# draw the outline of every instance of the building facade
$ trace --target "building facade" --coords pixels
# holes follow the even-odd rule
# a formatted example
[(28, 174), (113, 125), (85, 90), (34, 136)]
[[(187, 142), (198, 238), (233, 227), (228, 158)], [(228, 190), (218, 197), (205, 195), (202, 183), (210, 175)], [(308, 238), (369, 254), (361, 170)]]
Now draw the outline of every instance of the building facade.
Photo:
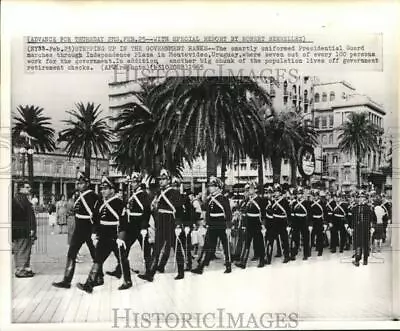
[[(314, 126), (319, 136), (319, 143), (321, 150), (323, 163), (322, 176), (327, 188), (338, 189), (346, 191), (356, 188), (357, 182), (356, 158), (339, 150), (339, 143), (340, 127), (348, 118), (349, 114), (356, 113), (367, 112), (370, 121), (383, 129), (385, 112), (382, 106), (372, 100), (367, 96), (358, 94), (355, 89), (348, 82), (340, 81), (341, 82), (320, 83), (314, 85), (314, 97), (313, 120)], [(361, 185), (373, 184), (381, 190), (385, 177), (380, 169), (383, 163), (383, 149), (375, 153), (368, 153), (362, 162), (361, 167)]]

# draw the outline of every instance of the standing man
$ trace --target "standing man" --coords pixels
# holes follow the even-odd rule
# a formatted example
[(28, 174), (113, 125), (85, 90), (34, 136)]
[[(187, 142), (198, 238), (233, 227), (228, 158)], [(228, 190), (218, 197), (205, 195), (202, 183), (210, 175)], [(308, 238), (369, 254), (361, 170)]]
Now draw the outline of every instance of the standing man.
[(213, 176), (209, 180), (208, 187), (210, 195), (206, 205), (206, 220), (208, 227), (205, 245), (197, 267), (191, 272), (198, 274), (202, 274), (204, 266), (208, 264), (216, 247), (218, 237), (221, 241), (223, 247), (225, 258), (225, 269), (224, 273), (231, 273), (231, 267), (230, 240), (232, 221), (232, 215), (228, 199), (222, 195), (221, 191), (222, 191), (223, 184), (221, 180)]
[(235, 265), (245, 270), (247, 262), (251, 243), (253, 242), (254, 252), (257, 246), (260, 250), (260, 254), (258, 267), (262, 267), (265, 265), (263, 252), (265, 252), (265, 248), (261, 230), (264, 225), (265, 221), (265, 213), (266, 209), (265, 200), (256, 194), (257, 183), (252, 182), (248, 184), (249, 193), (248, 197), (245, 202), (244, 225), (246, 227), (245, 248), (241, 256), (239, 263), (235, 263)]
[[(151, 209), (150, 205), (151, 203), (150, 198), (146, 190), (146, 186), (142, 183), (143, 177), (139, 172), (133, 172), (131, 178), (132, 184), (132, 195), (128, 198), (126, 212), (127, 210), (127, 219), (128, 221), (126, 235), (126, 251), (128, 258), (131, 247), (137, 240), (141, 247), (146, 272), (149, 271), (151, 255), (151, 248), (148, 239), (148, 231)], [(119, 256), (117, 253), (117, 265), (114, 271), (110, 272), (106, 272), (106, 274), (119, 278), (122, 276), (121, 263), (119, 260)]]
[(30, 184), (26, 180), (26, 182), (17, 183), (18, 191), (12, 200), (12, 233), (13, 251), (16, 269), (15, 276), (21, 278), (33, 277), (34, 274), (30, 267), (31, 249), (33, 244), (36, 239), (37, 226), (36, 219), (32, 204), (28, 200), (31, 190)]
[(311, 214), (313, 230), (316, 238), (316, 249), (318, 253), (318, 256), (322, 256), (324, 245), (324, 226), (326, 221), (327, 213), (325, 205), (321, 199), (324, 195), (324, 191), (320, 191), (319, 196), (316, 195), (319, 193), (315, 193), (315, 198), (314, 196), (311, 205)]
[[(75, 269), (77, 255), (83, 243), (87, 243), (93, 262), (95, 259), (95, 250), (92, 238), (93, 228), (96, 227), (98, 220), (99, 199), (96, 193), (89, 189), (90, 180), (81, 172), (79, 172), (77, 185), (79, 192), (79, 196), (74, 204), (75, 225), (67, 255), (67, 261), (64, 274), (64, 279), (60, 282), (54, 282), (52, 285), (59, 288), (70, 288)], [(100, 272), (98, 281), (100, 286), (104, 281), (102, 275)]]
[(338, 231), (336, 226), (334, 223), (334, 218), (333, 216), (334, 210), (336, 206), (336, 200), (335, 196), (331, 191), (330, 196), (330, 198), (326, 205), (327, 209), (327, 218), (329, 227), (330, 235), (330, 249), (332, 253), (336, 253), (336, 250), (338, 238)]
[(387, 228), (389, 223), (390, 225), (392, 218), (392, 205), (391, 201), (387, 199), (386, 195), (383, 192), (382, 197), (382, 203), (381, 205), (382, 207), (386, 213), (386, 217), (384, 219), (384, 224), (383, 222), (384, 228), (382, 242), (385, 243), (387, 236)]
[(125, 216), (124, 203), (116, 194), (116, 188), (114, 183), (107, 177), (103, 175), (101, 186), (101, 191), (103, 198), (102, 204), (99, 208), (99, 223), (97, 227), (98, 242), (96, 246), (95, 259), (85, 284), (78, 283), (78, 288), (88, 293), (92, 293), (93, 287), (97, 285), (97, 280), (102, 268), (104, 262), (113, 251), (118, 251), (119, 259), (121, 266), (124, 282), (118, 289), (123, 290), (132, 287), (131, 275), (127, 252), (127, 246), (125, 242), (126, 238), (127, 224), (127, 217)]
[(262, 228), (262, 234), (264, 238), (265, 248), (265, 255), (264, 260), (267, 265), (271, 264), (272, 258), (273, 247), (274, 239), (272, 235), (273, 233), (272, 227), (273, 225), (273, 217), (272, 204), (273, 206), (272, 194), (273, 190), (272, 187), (268, 187), (266, 195), (266, 201), (265, 203), (266, 207), (265, 214), (266, 212), (265, 224), (265, 228)]
[(178, 275), (174, 278), (177, 280), (184, 278), (184, 246), (183, 248), (184, 233), (182, 230), (182, 200), (180, 194), (171, 185), (171, 175), (167, 170), (162, 169), (159, 176), (160, 192), (154, 203), (155, 238), (154, 248), (148, 272), (137, 277), (152, 282), (156, 271), (163, 273), (170, 254), (171, 246), (174, 245), (174, 247), (178, 269)]
[(364, 191), (359, 192), (359, 201), (357, 205), (352, 209), (353, 221), (352, 228), (353, 232), (353, 240), (355, 252), (355, 259), (353, 262), (354, 265), (358, 267), (361, 259), (363, 258), (363, 264), (366, 265), (368, 264), (368, 259), (370, 247), (370, 236), (371, 226), (374, 221), (375, 214), (371, 208), (368, 204), (367, 197)]

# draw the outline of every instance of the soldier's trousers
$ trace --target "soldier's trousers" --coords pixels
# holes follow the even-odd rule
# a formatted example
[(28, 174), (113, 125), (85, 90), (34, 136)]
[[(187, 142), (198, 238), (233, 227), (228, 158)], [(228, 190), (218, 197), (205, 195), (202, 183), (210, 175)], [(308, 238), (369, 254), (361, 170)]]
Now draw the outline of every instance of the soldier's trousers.
[(71, 240), (67, 255), (69, 259), (75, 260), (79, 251), (84, 243), (86, 243), (89, 249), (93, 261), (95, 258), (95, 248), (93, 242), (91, 238), (92, 232), (92, 225), (89, 221), (80, 219), (75, 219), (75, 228)]
[(238, 259), (239, 260), (243, 250), (244, 250), (244, 245), (246, 234), (246, 230), (241, 228), (237, 229), (236, 230), (236, 235), (234, 239), (234, 250), (232, 251), (233, 257), (234, 259)]
[(150, 262), (150, 274), (154, 275), (158, 268), (164, 268), (169, 258), (172, 245), (175, 251), (178, 269), (178, 273), (182, 274), (184, 271), (184, 250), (183, 243), (185, 238), (183, 228), (178, 238), (175, 234), (175, 221), (172, 214), (158, 214), (155, 219), (155, 240), (153, 252)]
[(124, 247), (118, 247), (116, 242), (116, 238), (108, 237), (100, 237), (96, 246), (96, 250), (94, 262), (92, 269), (89, 275), (89, 281), (93, 282), (102, 271), (102, 267), (105, 260), (107, 259), (111, 252), (117, 252), (118, 258), (120, 264), (123, 277), (125, 282), (131, 282), (131, 277), (130, 268), (127, 251)]
[[(225, 231), (225, 227), (215, 227), (209, 226), (207, 232), (206, 241), (204, 247), (201, 258), (199, 263), (202, 263), (207, 266), (211, 259), (212, 255), (215, 250), (217, 243), (218, 237), (222, 244), (225, 257), (225, 265), (231, 265), (230, 247), (228, 251), (228, 241), (227, 236)], [(203, 259), (204, 256), (204, 261)]]
[(315, 244), (317, 252), (321, 254), (323, 252), (324, 244), (324, 231), (322, 218), (314, 218), (313, 221), (313, 232), (315, 235)]
[(249, 250), (252, 242), (253, 242), (254, 254), (254, 256), (259, 258), (263, 258), (265, 250), (265, 248), (263, 238), (261, 231), (261, 226), (258, 224), (251, 224), (251, 222), (259, 222), (257, 218), (256, 220), (249, 220), (248, 223), (245, 240), (245, 250)]
[(281, 218), (274, 218), (274, 219), (271, 223), (271, 229), (269, 237), (270, 238), (269, 242), (273, 245), (273, 241), (278, 239), (279, 236), (282, 246), (283, 254), (285, 258), (289, 258), (289, 240), (287, 230), (286, 231), (287, 222), (285, 219)]
[(310, 235), (307, 222), (307, 217), (294, 216), (293, 229), (291, 240), (291, 256), (293, 257), (297, 255), (300, 245), (300, 235), (303, 242), (303, 253), (304, 257), (310, 257)]
[(344, 225), (344, 219), (342, 218), (334, 217), (333, 222), (332, 220), (333, 227), (330, 229), (331, 233), (331, 251), (335, 252), (338, 245), (341, 252), (342, 250), (343, 252), (347, 237), (347, 232)]

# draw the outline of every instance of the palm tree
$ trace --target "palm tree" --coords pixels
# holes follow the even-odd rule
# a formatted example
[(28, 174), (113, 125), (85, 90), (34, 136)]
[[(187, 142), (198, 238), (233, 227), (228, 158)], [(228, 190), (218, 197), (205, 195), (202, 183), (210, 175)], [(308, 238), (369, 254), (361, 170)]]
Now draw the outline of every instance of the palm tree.
[(266, 145), (265, 154), (270, 157), (273, 173), (273, 183), (280, 183), (282, 158), (287, 158), (292, 159), (296, 157), (296, 150), (297, 142), (301, 141), (302, 137), (298, 128), (298, 123), (295, 115), (291, 112), (281, 112), (268, 119), (265, 129), (266, 131)]
[(263, 129), (260, 117), (254, 104), (250, 101), (250, 97), (259, 99), (266, 103), (270, 103), (269, 95), (253, 80), (248, 77), (168, 77), (151, 91), (150, 103), (149, 108), (157, 119), (157, 131), (164, 137), (168, 137), (168, 142), (173, 153), (183, 145), (185, 150), (190, 151), (192, 157), (207, 155), (207, 177), (217, 174), (217, 164), (221, 162), (217, 155), (224, 156), (224, 160), (230, 161), (233, 155), (246, 155), (248, 151), (249, 141), (256, 145), (261, 145), (263, 140)]
[(383, 133), (381, 129), (369, 121), (366, 112), (360, 113), (350, 113), (348, 120), (339, 128), (340, 133), (338, 137), (340, 151), (356, 156), (357, 182), (358, 187), (360, 187), (360, 165), (362, 160), (368, 152), (374, 152), (378, 151), (379, 147), (378, 139)]
[(180, 144), (174, 151), (168, 143), (169, 135), (165, 136), (157, 130), (157, 117), (150, 111), (149, 107), (151, 103), (150, 92), (157, 82), (142, 82), (140, 92), (135, 93), (136, 99), (127, 106), (123, 108), (121, 113), (112, 120), (116, 121), (115, 132), (116, 136), (115, 147), (113, 154), (118, 170), (127, 173), (134, 171), (146, 171), (149, 176), (153, 177), (157, 176), (162, 166), (168, 169), (172, 175), (180, 177), (180, 174), (183, 168), (183, 159), (191, 163), (192, 158), (188, 152)]
[[(43, 153), (47, 151), (51, 153), (55, 148), (54, 130), (51, 126), (50, 117), (43, 116), (43, 109), (37, 106), (31, 105), (22, 106), (20, 105), (17, 107), (18, 115), (13, 115), (12, 141), (15, 146), (23, 146), (28, 144), (30, 148)], [(28, 153), (27, 155), (28, 169), (28, 178), (32, 187), (33, 185), (33, 155)]]
[(109, 153), (112, 136), (110, 129), (106, 121), (107, 117), (101, 118), (100, 104), (96, 106), (92, 103), (88, 102), (86, 106), (82, 103), (76, 103), (76, 109), (67, 112), (71, 117), (70, 119), (62, 121), (70, 126), (60, 132), (58, 140), (60, 142), (66, 142), (64, 149), (70, 158), (78, 155), (83, 156), (85, 163), (85, 175), (90, 178), (90, 168), (91, 160), (93, 153), (96, 157), (100, 154), (103, 158)]

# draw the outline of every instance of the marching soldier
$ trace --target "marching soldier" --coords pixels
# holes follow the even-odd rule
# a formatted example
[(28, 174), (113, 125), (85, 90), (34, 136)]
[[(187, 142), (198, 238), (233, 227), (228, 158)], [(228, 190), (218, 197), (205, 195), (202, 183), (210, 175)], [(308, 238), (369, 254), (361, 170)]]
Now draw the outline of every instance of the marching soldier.
[(155, 240), (153, 252), (150, 264), (150, 269), (144, 274), (139, 275), (138, 277), (147, 281), (152, 282), (156, 271), (163, 273), (170, 254), (171, 246), (174, 244), (175, 258), (178, 268), (178, 275), (174, 278), (177, 280), (184, 278), (184, 248), (183, 243), (185, 239), (182, 229), (182, 199), (180, 195), (171, 185), (171, 175), (167, 170), (162, 169), (159, 176), (160, 192), (155, 201), (154, 217), (155, 221)]
[[(150, 198), (145, 188), (145, 184), (142, 183), (143, 178), (141, 174), (137, 172), (133, 172), (131, 178), (132, 195), (128, 198), (127, 205), (127, 218), (128, 222), (126, 236), (126, 247), (127, 255), (129, 258), (129, 253), (132, 246), (137, 240), (141, 247), (146, 271), (148, 271), (151, 254), (151, 248), (148, 239), (148, 232), (150, 213), (151, 213), (150, 206)], [(105, 272), (109, 275), (119, 278), (122, 276), (121, 263), (117, 258), (118, 263), (114, 271), (110, 272)]]
[[(245, 270), (248, 258), (251, 242), (253, 242), (254, 251), (258, 246), (263, 253), (265, 250), (264, 243), (261, 230), (264, 226), (265, 212), (266, 209), (265, 200), (256, 194), (256, 190), (257, 184), (253, 182), (248, 184), (249, 193), (248, 197), (245, 202), (245, 206), (244, 223), (246, 230), (245, 248), (241, 256), (239, 263), (235, 263), (235, 265)], [(265, 265), (264, 258), (264, 254), (260, 254), (259, 262), (258, 267), (262, 267)]]
[(292, 248), (291, 255), (291, 259), (295, 261), (300, 245), (300, 234), (303, 241), (303, 260), (307, 260), (310, 255), (311, 257), (310, 246), (310, 234), (309, 227), (311, 224), (311, 205), (309, 200), (305, 199), (303, 189), (299, 188), (297, 192), (297, 198), (294, 202), (292, 206), (293, 221), (292, 223), (293, 231), (291, 240), (294, 244)]
[(208, 187), (210, 194), (210, 196), (206, 204), (206, 220), (208, 227), (205, 246), (199, 261), (198, 266), (191, 272), (198, 274), (202, 274), (205, 265), (210, 261), (212, 253), (215, 249), (218, 237), (222, 242), (225, 258), (225, 269), (224, 273), (231, 273), (231, 267), (230, 240), (232, 221), (232, 215), (228, 199), (222, 195), (221, 191), (223, 186), (222, 181), (212, 175), (209, 180)]
[(311, 214), (313, 230), (315, 234), (316, 240), (316, 249), (318, 253), (318, 256), (322, 256), (324, 245), (324, 224), (326, 220), (327, 213), (326, 208), (321, 198), (325, 194), (322, 190), (319, 194), (315, 193), (315, 196), (311, 205)]
[(290, 213), (291, 213), (289, 203), (285, 195), (281, 192), (279, 188), (276, 188), (274, 200), (271, 207), (272, 211), (273, 218), (271, 230), (270, 241), (277, 240), (279, 237), (282, 244), (282, 246), (284, 257), (283, 263), (288, 263), (290, 259), (289, 256), (289, 246), (288, 229)]
[(190, 271), (192, 268), (192, 258), (191, 249), (192, 251), (191, 236), (192, 230), (195, 226), (196, 215), (193, 206), (192, 208), (192, 203), (187, 195), (183, 193), (180, 193), (180, 188), (181, 182), (178, 177), (174, 177), (172, 181), (172, 185), (179, 193), (181, 197), (183, 210), (182, 214), (183, 236), (184, 238), (182, 242), (184, 246), (185, 256), (186, 261), (185, 271)]
[[(348, 215), (347, 224), (349, 225), (353, 223), (353, 218), (352, 211), (353, 207), (355, 207), (357, 203), (356, 204), (355, 192), (351, 192), (348, 206), (348, 210), (347, 217)], [(346, 235), (346, 239), (345, 250), (350, 250), (353, 239), (350, 231), (347, 231)]]
[[(347, 221), (348, 215), (348, 204), (344, 200), (341, 194), (338, 191), (338, 200), (335, 207), (333, 211), (333, 227), (331, 233), (333, 229), (334, 235), (332, 239), (331, 245), (333, 248), (332, 252), (335, 253), (338, 245), (340, 253), (344, 252), (344, 247), (346, 243), (347, 236), (348, 220)], [(339, 236), (340, 240), (337, 240)]]
[(360, 265), (360, 261), (363, 257), (363, 264), (366, 265), (368, 264), (368, 259), (370, 247), (370, 236), (371, 226), (374, 221), (375, 214), (367, 202), (367, 196), (362, 190), (359, 194), (359, 201), (357, 205), (352, 209), (353, 220), (353, 224), (351, 224), (351, 228), (353, 232), (353, 238), (355, 253), (355, 259), (353, 262), (354, 265), (358, 267)]
[[(70, 288), (75, 269), (77, 255), (84, 242), (87, 243), (93, 262), (95, 259), (95, 248), (92, 239), (93, 230), (98, 221), (99, 196), (89, 188), (90, 180), (83, 173), (79, 172), (77, 185), (79, 192), (79, 196), (74, 204), (75, 224), (75, 228), (71, 240), (67, 255), (67, 260), (63, 280), (60, 282), (54, 282), (52, 285), (59, 288)], [(102, 285), (104, 282), (102, 272), (100, 272), (96, 281), (96, 285)]]
[[(337, 230), (338, 229), (334, 228), (334, 224), (333, 213), (336, 206), (336, 199), (333, 193), (330, 194), (330, 198), (328, 201), (326, 205), (327, 209), (327, 220), (329, 225), (330, 237), (330, 249), (332, 253), (335, 253), (337, 244), (336, 243), (338, 239), (337, 236)], [(333, 245), (335, 244), (336, 246)]]
[(272, 187), (268, 187), (266, 195), (265, 222), (265, 228), (262, 228), (262, 233), (265, 244), (265, 254), (264, 260), (267, 265), (271, 264), (273, 248), (274, 239), (272, 235), (270, 234), (273, 234), (272, 225), (273, 227), (273, 214), (272, 207), (273, 203), (272, 196), (273, 191)]
[(104, 262), (112, 252), (118, 251), (119, 259), (124, 280), (123, 284), (119, 286), (118, 290), (124, 290), (132, 287), (132, 283), (126, 243), (126, 233), (128, 225), (123, 201), (116, 195), (116, 189), (115, 185), (107, 176), (103, 176), (101, 186), (103, 201), (99, 209), (99, 223), (97, 228), (98, 242), (96, 246), (96, 257), (87, 279), (85, 283), (78, 283), (78, 288), (88, 293), (92, 293), (94, 285), (96, 287), (96, 280)]
[(244, 210), (245, 202), (247, 199), (249, 191), (245, 185), (244, 195), (244, 199), (240, 203), (237, 208), (233, 210), (233, 215), (232, 220), (233, 224), (234, 244), (232, 253), (233, 253), (232, 257), (232, 261), (240, 261), (241, 256), (244, 250), (244, 245), (246, 233), (246, 229), (244, 225), (243, 226), (244, 220)]

